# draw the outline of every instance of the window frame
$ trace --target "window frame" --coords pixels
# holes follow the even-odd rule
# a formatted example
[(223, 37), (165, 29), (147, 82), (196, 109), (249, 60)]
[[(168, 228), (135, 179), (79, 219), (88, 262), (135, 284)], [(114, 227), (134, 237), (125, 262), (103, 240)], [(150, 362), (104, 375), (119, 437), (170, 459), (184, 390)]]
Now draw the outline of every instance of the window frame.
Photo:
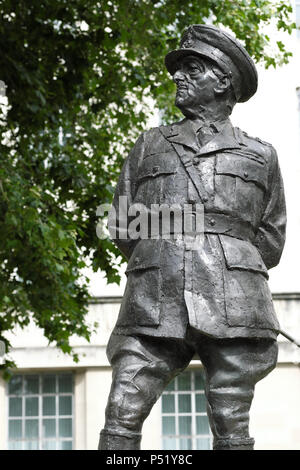
[[(74, 433), (75, 427), (75, 376), (73, 371), (54, 371), (32, 371), (22, 372), (18, 371), (12, 375), (22, 377), (22, 385), (20, 394), (14, 394), (9, 392), (9, 381), (6, 385), (6, 403), (7, 407), (6, 418), (7, 428), (6, 445), (7, 449), (15, 450), (9, 444), (16, 442), (21, 443), (21, 450), (31, 450), (26, 448), (26, 442), (36, 441), (38, 444), (37, 448), (32, 450), (60, 450), (60, 444), (63, 442), (71, 442), (71, 449), (74, 450), (75, 437)], [(72, 420), (71, 431), (71, 437), (59, 437), (59, 419), (63, 418)], [(37, 438), (28, 438), (25, 434), (25, 426), (26, 420), (38, 420), (38, 434)], [(71, 396), (71, 414), (63, 415), (59, 414), (59, 397), (63, 396)], [(25, 377), (38, 376), (38, 393), (25, 393)], [(43, 415), (43, 397), (55, 397), (55, 414), (51, 415)], [(10, 398), (22, 398), (22, 412), (21, 416), (10, 416)], [(55, 437), (43, 437), (43, 419), (51, 419), (55, 420)], [(26, 416), (26, 398), (38, 398), (38, 415), (32, 416)], [(22, 430), (22, 434), (20, 438), (10, 438), (9, 433), (9, 423), (16, 420), (21, 420)], [(59, 376), (71, 376), (72, 392), (59, 392)], [(44, 376), (55, 376), (55, 392), (47, 392), (43, 393), (42, 387), (43, 383)], [(43, 449), (44, 441), (53, 441), (55, 445), (55, 449)]]
[[(192, 367), (185, 370), (182, 374), (189, 372), (191, 375), (191, 390), (178, 390), (178, 378), (181, 374), (178, 375), (174, 380), (174, 390), (164, 390), (161, 397), (161, 446), (162, 450), (169, 450), (171, 449), (164, 449), (163, 442), (164, 438), (173, 438), (176, 442), (176, 449), (171, 450), (184, 450), (186, 449), (180, 449), (180, 439), (191, 439), (192, 445), (191, 450), (197, 450), (197, 439), (205, 438), (209, 439), (209, 450), (212, 450), (213, 440), (212, 432), (209, 426), (209, 434), (197, 434), (196, 421), (197, 416), (207, 416), (206, 411), (201, 412), (196, 410), (196, 395), (200, 394), (205, 397), (205, 393), (204, 389), (196, 389), (195, 382), (195, 372), (199, 372), (203, 373), (203, 367)], [(191, 436), (179, 434), (179, 416), (191, 416)], [(178, 407), (179, 395), (187, 394), (191, 396), (191, 412), (179, 412)], [(169, 417), (175, 417), (175, 435), (163, 435), (163, 417)], [(163, 396), (167, 395), (175, 395), (175, 408), (174, 412), (163, 412)]]

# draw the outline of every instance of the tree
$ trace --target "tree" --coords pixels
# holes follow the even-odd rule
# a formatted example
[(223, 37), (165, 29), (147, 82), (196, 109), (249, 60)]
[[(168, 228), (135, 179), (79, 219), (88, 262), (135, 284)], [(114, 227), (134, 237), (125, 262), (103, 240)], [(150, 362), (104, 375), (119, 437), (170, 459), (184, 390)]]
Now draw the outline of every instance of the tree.
[(99, 204), (111, 202), (114, 186), (124, 158), (139, 132), (143, 129), (150, 111), (146, 98), (151, 96), (167, 121), (174, 118), (176, 111), (173, 105), (174, 86), (163, 65), (164, 54), (176, 47), (183, 29), (190, 24), (205, 22), (206, 18), (230, 28), (243, 43), (256, 61), (262, 60), (268, 66), (286, 62), (291, 54), (278, 41), (271, 56), (265, 51), (271, 39), (259, 30), (273, 19), (280, 30), (290, 33), (295, 26), (290, 20), (291, 6), (280, 0), (275, 3), (265, 0), (118, 0), (2, 0), (0, 7), (1, 80), (5, 83), (8, 106), (2, 106), (1, 120), (0, 215), (0, 339), (10, 348), (4, 333), (18, 326), (26, 326), (31, 318), (43, 330), (46, 337), (65, 352), (72, 353), (68, 338), (75, 333), (89, 340), (92, 327), (86, 325), (88, 286), (81, 269), (91, 263), (94, 270), (104, 270), (109, 283), (119, 281), (118, 266), (123, 260), (110, 240), (98, 240), (96, 233), (96, 209)]

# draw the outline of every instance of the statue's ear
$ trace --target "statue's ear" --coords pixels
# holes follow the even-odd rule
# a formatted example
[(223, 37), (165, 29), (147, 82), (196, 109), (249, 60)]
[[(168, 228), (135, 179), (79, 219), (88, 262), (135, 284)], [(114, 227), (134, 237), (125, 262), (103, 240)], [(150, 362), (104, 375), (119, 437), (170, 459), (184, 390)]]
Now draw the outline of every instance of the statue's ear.
[(230, 88), (231, 84), (229, 77), (226, 75), (221, 76), (223, 77), (219, 77), (218, 84), (214, 87), (215, 94), (220, 95), (224, 93)]

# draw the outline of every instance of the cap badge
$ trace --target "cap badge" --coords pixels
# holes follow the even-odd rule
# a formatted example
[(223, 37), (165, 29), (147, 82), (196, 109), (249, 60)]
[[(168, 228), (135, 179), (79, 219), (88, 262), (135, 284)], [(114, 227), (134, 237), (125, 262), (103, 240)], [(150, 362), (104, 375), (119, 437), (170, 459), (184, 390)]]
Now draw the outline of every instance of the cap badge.
[(190, 30), (187, 34), (187, 36), (181, 46), (183, 48), (188, 48), (192, 47), (194, 43), (194, 39), (191, 31)]

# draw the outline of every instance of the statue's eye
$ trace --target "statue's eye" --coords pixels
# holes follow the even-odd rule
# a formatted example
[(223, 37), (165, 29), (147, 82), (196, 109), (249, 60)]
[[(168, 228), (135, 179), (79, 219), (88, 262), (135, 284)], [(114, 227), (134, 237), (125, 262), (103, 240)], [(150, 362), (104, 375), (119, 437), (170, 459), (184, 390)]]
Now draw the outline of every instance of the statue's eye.
[(199, 66), (197, 65), (190, 65), (189, 67), (189, 71), (193, 73), (199, 72), (200, 70)]

